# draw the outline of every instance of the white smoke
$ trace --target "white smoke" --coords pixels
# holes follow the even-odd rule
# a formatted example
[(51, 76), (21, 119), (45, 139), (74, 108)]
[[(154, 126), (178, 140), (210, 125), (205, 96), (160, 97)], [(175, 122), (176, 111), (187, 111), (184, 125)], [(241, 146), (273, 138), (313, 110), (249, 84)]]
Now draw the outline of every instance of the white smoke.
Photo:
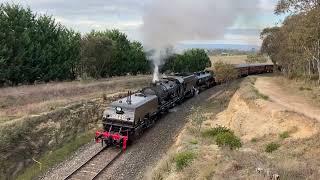
[[(156, 54), (153, 59), (154, 66), (157, 71), (162, 63), (161, 61), (160, 50), (170, 45), (175, 45), (181, 41), (190, 40), (214, 40), (219, 38), (223, 38), (226, 28), (230, 27), (239, 18), (245, 18), (248, 22), (254, 19), (256, 14), (259, 10), (260, 0), (180, 0), (152, 0), (150, 4), (146, 7), (143, 19), (144, 23), (141, 28), (141, 32), (145, 46), (156, 50)], [(159, 74), (155, 71), (155, 80)]]

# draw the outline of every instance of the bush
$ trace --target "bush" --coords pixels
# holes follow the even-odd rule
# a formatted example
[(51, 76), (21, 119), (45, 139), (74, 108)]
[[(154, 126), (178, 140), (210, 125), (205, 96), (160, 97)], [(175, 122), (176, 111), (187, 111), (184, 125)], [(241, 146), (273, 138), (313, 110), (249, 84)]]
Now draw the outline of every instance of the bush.
[(279, 133), (279, 137), (282, 139), (285, 139), (290, 137), (289, 132), (286, 131), (280, 134)]
[(181, 170), (188, 165), (189, 165), (190, 161), (191, 163), (195, 157), (195, 154), (192, 152), (186, 151), (188, 152), (183, 152), (176, 154), (176, 156), (174, 158), (176, 165), (177, 170)]
[(272, 153), (272, 152), (277, 150), (280, 146), (280, 144), (272, 142), (272, 143), (267, 144), (265, 150), (265, 152)]
[(259, 92), (259, 90), (254, 87), (253, 86), (253, 90), (257, 96), (257, 97), (261, 98), (265, 100), (269, 100), (269, 96), (263, 94)]
[(219, 133), (216, 137), (216, 142), (220, 147), (223, 146), (229, 146), (231, 150), (232, 149), (237, 149), (241, 147), (242, 145), (240, 139), (233, 134), (235, 133), (229, 132), (221, 132), (223, 133)]
[(194, 145), (198, 144), (198, 141), (195, 139), (193, 139), (188, 142)]
[(252, 138), (251, 141), (252, 143), (256, 143), (258, 141), (257, 138)]
[(194, 114), (192, 118), (192, 123), (196, 128), (199, 133), (201, 130), (202, 124), (206, 119), (206, 118), (200, 110), (202, 110), (199, 107), (194, 109)]
[(207, 130), (203, 132), (203, 136), (208, 137), (215, 138), (216, 136), (217, 135), (221, 133), (228, 132), (232, 132), (231, 130), (225, 127), (224, 127), (218, 126), (220, 127), (216, 127), (212, 129)]
[(229, 64), (219, 61), (214, 63), (215, 75), (216, 80), (218, 83), (227, 82), (228, 82), (237, 78), (238, 77), (238, 73), (234, 66), (234, 65)]
[(237, 149), (241, 147), (242, 146), (241, 141), (239, 138), (234, 135), (234, 132), (229, 129), (225, 127), (220, 127), (221, 126), (208, 130), (206, 130), (203, 134), (204, 137), (207, 137), (215, 139), (216, 143), (221, 147), (222, 146), (228, 146), (232, 149)]

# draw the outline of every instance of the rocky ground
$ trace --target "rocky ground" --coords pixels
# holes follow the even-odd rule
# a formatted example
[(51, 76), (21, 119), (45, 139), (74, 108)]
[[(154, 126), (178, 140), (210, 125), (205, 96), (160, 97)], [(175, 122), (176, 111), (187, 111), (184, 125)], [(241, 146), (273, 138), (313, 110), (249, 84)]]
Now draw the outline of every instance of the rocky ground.
[[(175, 141), (178, 135), (188, 120), (187, 117), (190, 115), (192, 107), (196, 107), (203, 103), (207, 99), (214, 94), (223, 92), (229, 86), (218, 86), (204, 92), (194, 98), (187, 101), (181, 105), (171, 110), (169, 114), (159, 120), (154, 127), (145, 132), (140, 139), (139, 139), (127, 149), (125, 153), (110, 166), (98, 179), (140, 179), (146, 175), (163, 155), (165, 155), (170, 147)], [(72, 157), (55, 168), (42, 179), (61, 179), (72, 169), (74, 169), (75, 165), (81, 162), (90, 156), (91, 152), (96, 151), (96, 145), (88, 145), (82, 150), (78, 152)]]

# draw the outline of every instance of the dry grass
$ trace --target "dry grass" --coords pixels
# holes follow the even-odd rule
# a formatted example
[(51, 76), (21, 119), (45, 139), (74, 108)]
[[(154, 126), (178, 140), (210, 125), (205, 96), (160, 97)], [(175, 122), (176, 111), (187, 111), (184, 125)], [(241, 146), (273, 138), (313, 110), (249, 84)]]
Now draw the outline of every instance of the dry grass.
[[(318, 84), (314, 84), (314, 82), (299, 80), (301, 79), (294, 79), (290, 80), (282, 76), (276, 76), (278, 77), (273, 77), (274, 82), (276, 82), (279, 87), (283, 89), (285, 91), (289, 93), (297, 95), (305, 98), (310, 103), (315, 106), (318, 106), (320, 109), (320, 87)], [(283, 84), (286, 84), (286, 86), (283, 86)]]
[(248, 58), (247, 57), (246, 55), (237, 55), (233, 56), (210, 56), (211, 61), (214, 62), (220, 61), (230, 64), (238, 64), (247, 63), (244, 61)]
[[(221, 61), (229, 64), (246, 64), (247, 55), (235, 55), (233, 56), (210, 56), (210, 57), (212, 64), (215, 62)], [(270, 60), (266, 63), (273, 63)]]
[(52, 83), (36, 85), (28, 85), (16, 87), (0, 88), (0, 123), (13, 119), (22, 117), (28, 115), (32, 115), (53, 110), (59, 107), (68, 105), (68, 104), (88, 99), (101, 97), (105, 94), (111, 94), (134, 89), (147, 85), (151, 79), (149, 76), (130, 76), (126, 77), (119, 77), (94, 81), (85, 81), (87, 82), (80, 81), (68, 82)]

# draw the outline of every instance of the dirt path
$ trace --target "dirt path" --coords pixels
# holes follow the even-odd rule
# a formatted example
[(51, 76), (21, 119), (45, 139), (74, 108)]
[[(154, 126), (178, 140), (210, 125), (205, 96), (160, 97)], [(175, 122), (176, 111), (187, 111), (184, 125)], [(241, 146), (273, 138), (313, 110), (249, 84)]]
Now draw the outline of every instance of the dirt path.
[(260, 76), (262, 77), (258, 77), (257, 82), (256, 80), (255, 86), (261, 93), (267, 95), (271, 101), (275, 102), (281, 105), (290, 111), (293, 111), (320, 122), (320, 108), (312, 105), (309, 101), (302, 97), (292, 92), (288, 92), (281, 88), (273, 79), (273, 77), (266, 77)]

